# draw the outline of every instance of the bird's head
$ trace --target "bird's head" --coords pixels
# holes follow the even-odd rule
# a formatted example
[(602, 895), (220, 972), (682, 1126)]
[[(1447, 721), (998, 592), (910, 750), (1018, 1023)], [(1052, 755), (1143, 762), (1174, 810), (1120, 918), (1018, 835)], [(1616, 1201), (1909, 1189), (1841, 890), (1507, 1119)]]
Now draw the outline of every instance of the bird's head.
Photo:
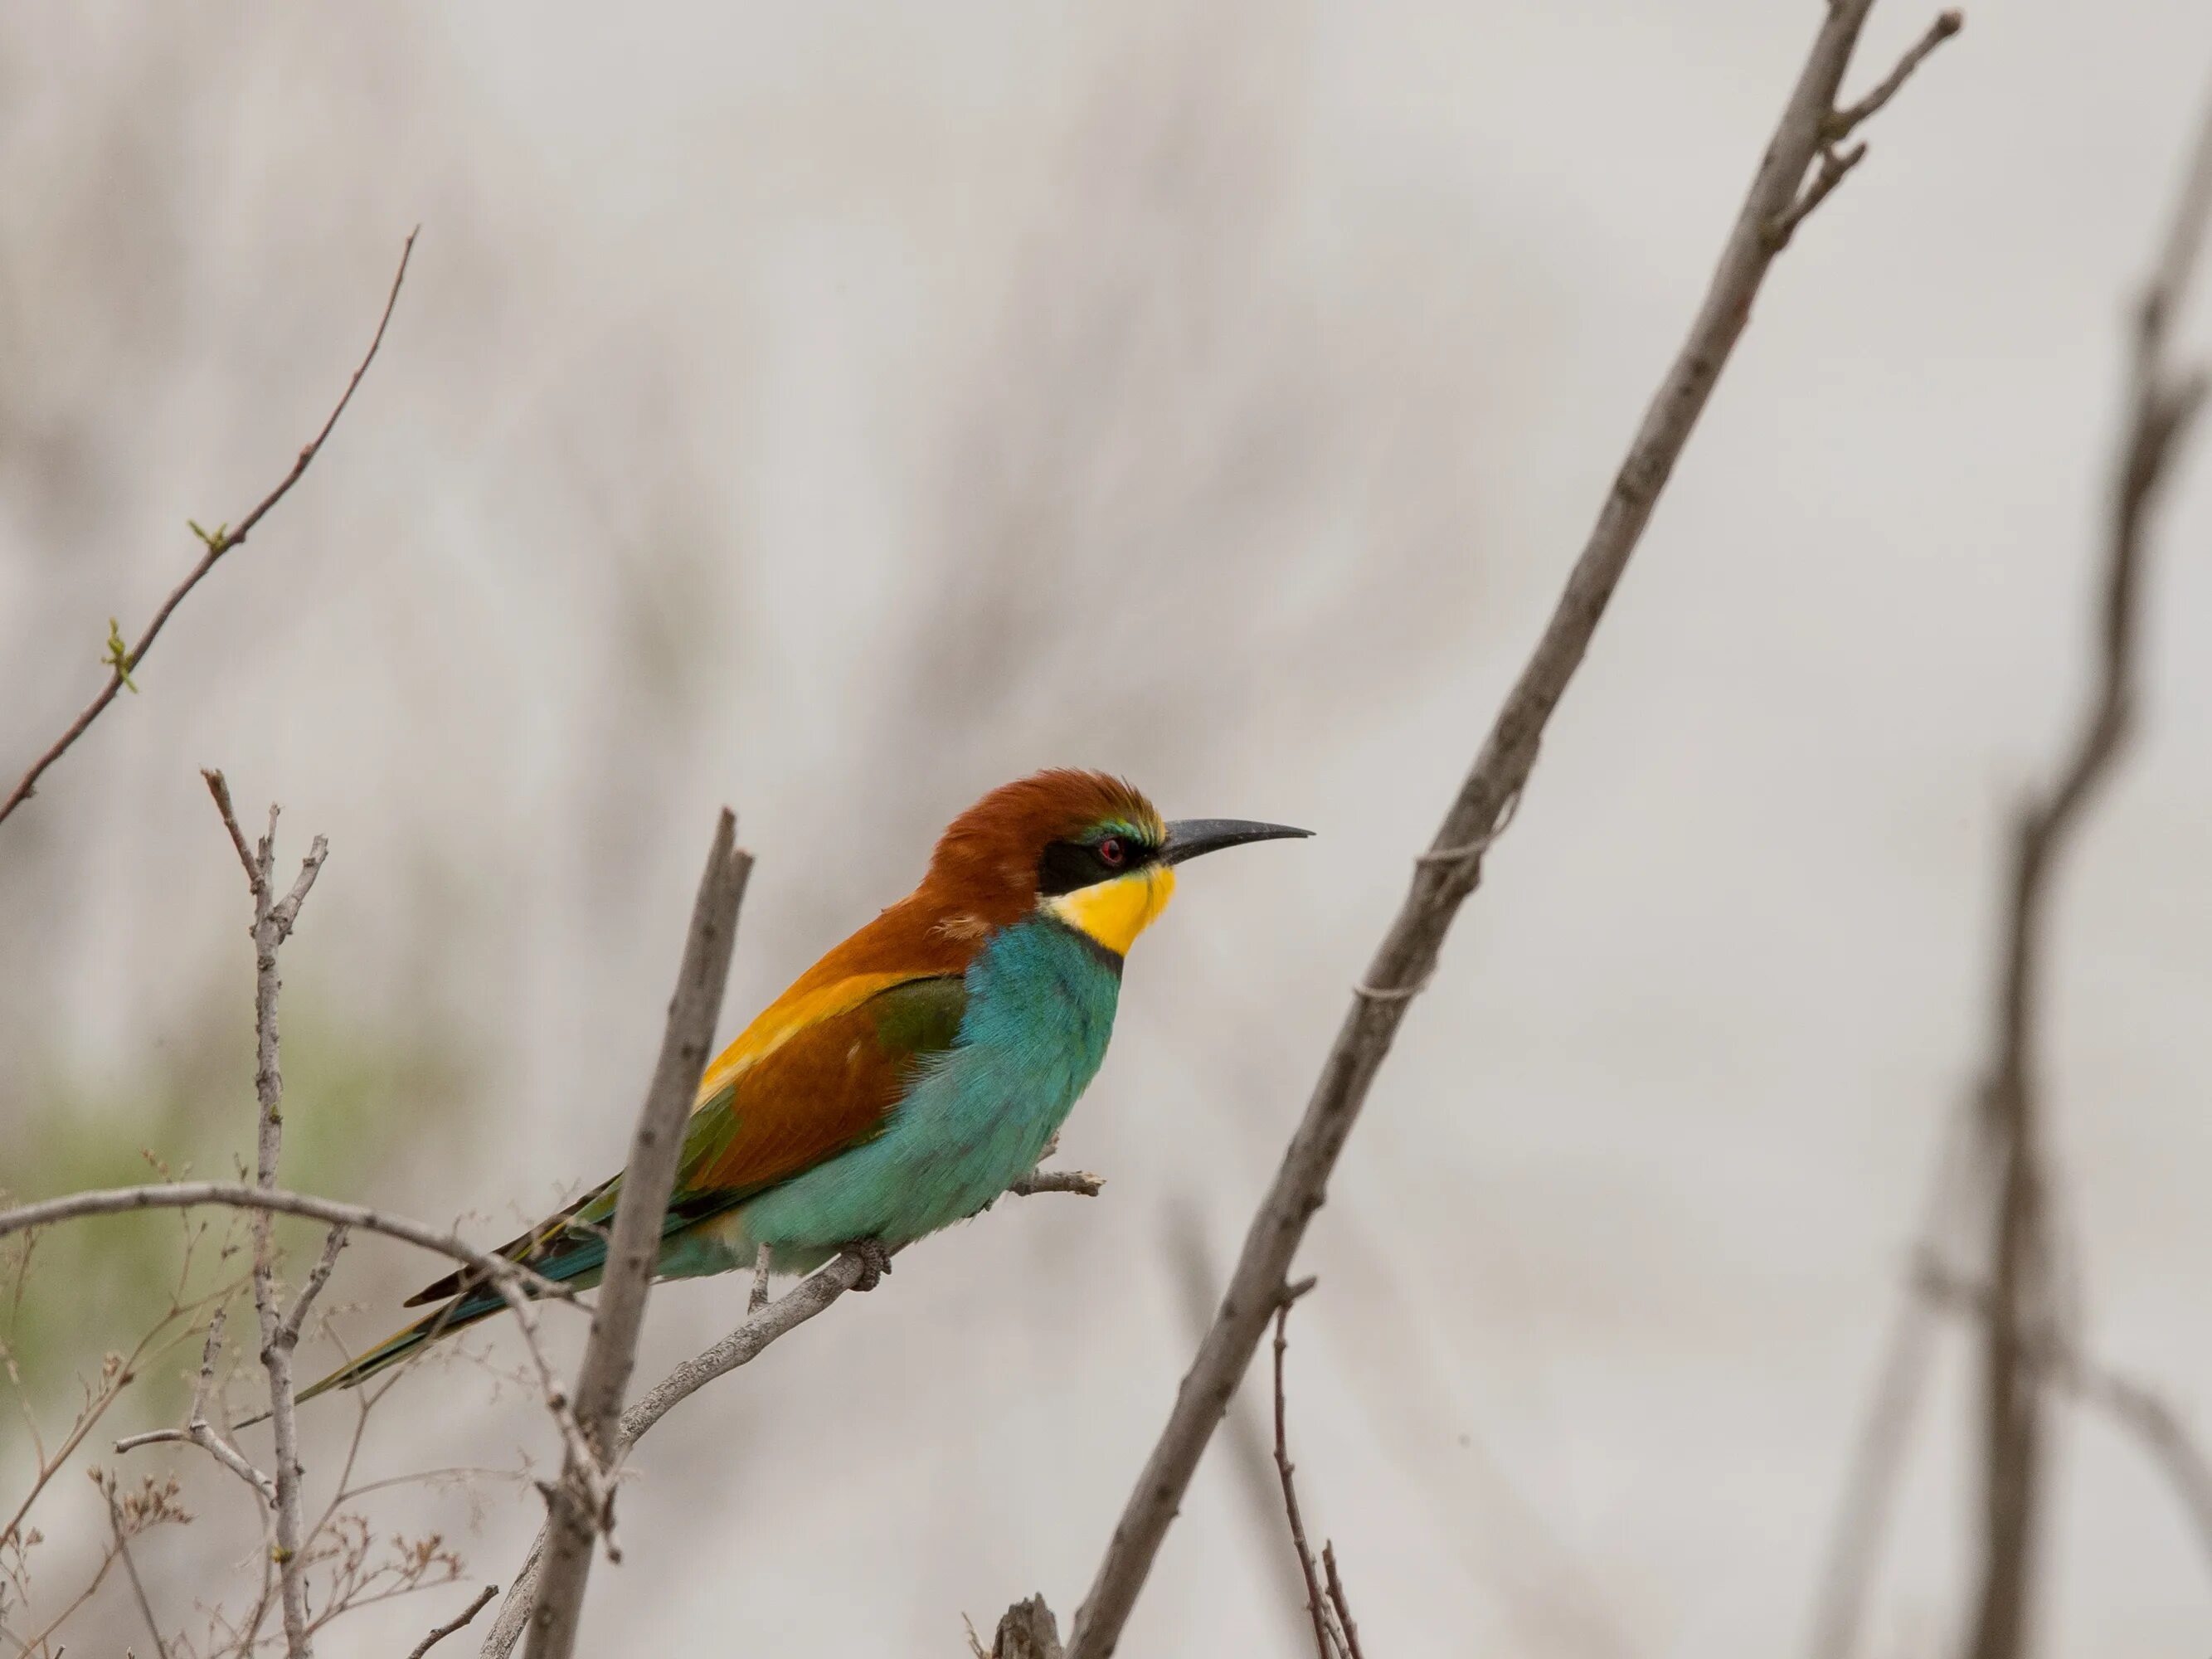
[(1166, 907), (1176, 888), (1175, 866), (1204, 854), (1255, 841), (1308, 836), (1310, 831), (1273, 823), (1222, 819), (1164, 820), (1143, 794), (1125, 781), (1091, 771), (1054, 769), (994, 789), (952, 822), (938, 843), (926, 884), (943, 915), (937, 926), (949, 933), (971, 927), (977, 936), (1036, 912), (1050, 915), (1119, 957)]

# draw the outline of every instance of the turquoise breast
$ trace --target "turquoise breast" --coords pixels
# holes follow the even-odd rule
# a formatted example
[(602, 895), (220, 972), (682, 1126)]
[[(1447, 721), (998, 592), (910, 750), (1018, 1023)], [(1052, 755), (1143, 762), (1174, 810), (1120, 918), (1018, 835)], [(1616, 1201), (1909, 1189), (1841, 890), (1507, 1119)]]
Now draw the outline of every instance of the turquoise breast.
[(767, 1242), (781, 1271), (806, 1271), (854, 1239), (874, 1237), (894, 1248), (973, 1215), (1032, 1169), (1103, 1060), (1117, 1005), (1121, 962), (1074, 930), (1050, 918), (1032, 917), (1001, 931), (977, 954), (965, 976), (966, 1004), (956, 1045), (924, 1066), (881, 1135), (760, 1195), (739, 1212), (744, 1239), (728, 1239), (739, 1251)]

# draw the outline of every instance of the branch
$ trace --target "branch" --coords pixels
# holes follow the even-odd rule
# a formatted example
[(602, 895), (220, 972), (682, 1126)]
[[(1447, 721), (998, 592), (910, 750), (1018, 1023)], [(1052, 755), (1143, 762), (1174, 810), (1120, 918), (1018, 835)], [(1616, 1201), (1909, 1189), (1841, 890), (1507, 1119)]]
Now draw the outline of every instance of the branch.
[[(274, 1212), (264, 1208), (255, 1212), (252, 1287), (260, 1330), (260, 1358), (268, 1379), (273, 1433), (275, 1540), (288, 1659), (311, 1659), (312, 1644), (307, 1602), (305, 1545), (292, 1363), (307, 1306), (327, 1279), (343, 1243), (343, 1230), (334, 1228), (326, 1239), (324, 1255), (291, 1316), (283, 1310), (275, 1277)], [(246, 860), (244, 841), (224, 779), (216, 770), (202, 774), (227, 832), (246, 869), (253, 910), (252, 933), (255, 951), (256, 1093), (258, 1109), (257, 1189), (275, 1189), (282, 1145), (283, 1097), (278, 1023), (278, 954), (327, 853), (326, 842), (318, 836), (289, 893), (281, 903), (274, 898), (275, 838), (279, 809), (270, 806), (269, 830)], [(303, 451), (301, 468), (313, 455)]]
[(1271, 1188), (1252, 1222), (1231, 1283), (1122, 1514), (1075, 1623), (1068, 1659), (1103, 1659), (1113, 1651), (1206, 1445), (1249, 1363), (1304, 1234), (1408, 1006), (1430, 978), (1452, 920), (1480, 881), (1485, 849), (1529, 777), (1544, 729), (1585, 653), (1664, 486), (1717, 383), (1776, 254), (1767, 228), (1790, 209), (1834, 115), (1837, 92), (1873, 0), (1834, 0), (1825, 18), (1732, 229), (1689, 335), (1653, 398), (1551, 619), (1508, 696), (1356, 993)]
[(258, 523), (296, 484), (325, 444), (376, 355), (392, 317), (419, 228), (410, 231), (373, 339), (321, 429), (299, 453), (288, 473), (233, 529), (223, 526), (210, 532), (191, 526), (204, 545), (202, 557), (162, 604), (134, 645), (126, 651), (112, 621), (109, 653), (110, 676), (106, 684), (53, 744), (33, 763), (0, 806), (1, 822), (33, 795), (41, 777), (106, 708), (142, 661), (173, 612), (225, 554), (244, 543)]
[(433, 1629), (410, 1653), (408, 1659), (421, 1659), (438, 1643), (465, 1627), (497, 1595), (499, 1588), (496, 1584), (487, 1584), (461, 1613), (451, 1620)]
[[(859, 1280), (865, 1266), (856, 1255), (842, 1255), (748, 1317), (710, 1346), (674, 1369), (623, 1411), (614, 1440), (614, 1462), (624, 1458), (640, 1440), (678, 1405), (709, 1383), (750, 1362), (777, 1340), (824, 1311)], [(541, 1565), (553, 1527), (550, 1516), (509, 1588), (495, 1626), (480, 1650), (480, 1659), (506, 1659), (518, 1642), (535, 1602)], [(1040, 1192), (1065, 1191), (1088, 1194), (1100, 1183), (1091, 1176), (1087, 1186), (1056, 1180), (1054, 1172), (1040, 1170), (1026, 1183)]]
[[(2212, 1462), (2197, 1443), (2178, 1411), (2153, 1387), (2094, 1364), (2056, 1331), (2047, 1327), (2025, 1338), (2022, 1346), (2023, 1364), (2085, 1405), (2101, 1411), (2138, 1440), (2173, 1486), (2209, 1561), (2212, 1561)], [(1995, 1300), (1987, 1286), (1974, 1285), (1929, 1261), (1923, 1262), (1917, 1279), (1917, 1291), (1936, 1307), (1988, 1322), (1994, 1316)]]
[(273, 1510), (276, 1498), (273, 1483), (215, 1431), (205, 1413), (211, 1392), (224, 1322), (224, 1310), (219, 1307), (211, 1317), (186, 1428), (158, 1430), (118, 1439), (112, 1448), (118, 1455), (151, 1443), (179, 1442), (198, 1445), (246, 1485), (265, 1510)]
[(0, 1237), (71, 1219), (148, 1210), (216, 1206), (288, 1214), (392, 1237), (450, 1259), (495, 1283), (508, 1282), (531, 1297), (573, 1301), (574, 1289), (545, 1279), (524, 1265), (477, 1249), (458, 1237), (404, 1217), (304, 1194), (236, 1182), (187, 1182), (80, 1192), (0, 1212)]
[(721, 812), (701, 883), (658, 1063), (637, 1122), (617, 1200), (605, 1268), (574, 1395), (585, 1446), (571, 1449), (561, 1481), (550, 1501), (550, 1545), (526, 1650), (531, 1659), (567, 1659), (572, 1655), (596, 1536), (611, 1528), (612, 1474), (618, 1418), (635, 1364), (635, 1347), (663, 1238), (665, 1212), (682, 1153), (685, 1121), (698, 1093), (721, 1002), (738, 912), (752, 860), (734, 847), (735, 819), (726, 808)]
[(1285, 1291), (1276, 1308), (1273, 1346), (1273, 1457), (1281, 1488), (1283, 1506), (1296, 1559), (1303, 1579), (1318, 1659), (1338, 1659), (1339, 1645), (1333, 1641), (1325, 1611), (1327, 1605), (1317, 1563), (1308, 1543), (1287, 1448), (1287, 1413), (1285, 1371), (1287, 1346), (1287, 1320), (1296, 1296), (1311, 1286), (1310, 1279), (1298, 1291)]
[(2184, 187), (2141, 301), (2130, 366), (2133, 402), (2114, 468), (2098, 630), (2099, 666), (2075, 736), (2044, 793), (2027, 803), (2015, 824), (2007, 902), (1993, 983), (1992, 1033), (1981, 1094), (1982, 1158), (1997, 1179), (1989, 1247), (1993, 1308), (1984, 1330), (1983, 1559), (1974, 1619), (1964, 1651), (1973, 1659), (2014, 1659), (2026, 1650), (2036, 1525), (2042, 1490), (2042, 1422), (2036, 1375), (2026, 1360), (2027, 1333), (2050, 1317), (2058, 1276), (2048, 1213), (2051, 1183), (2039, 1097), (2039, 996), (2056, 867), (2130, 740), (2136, 702), (2143, 560), (2149, 520), (2176, 449), (2204, 399), (2203, 374), (2179, 373), (2169, 361), (2169, 325), (2193, 270), (2212, 208), (2212, 106), (2208, 107)]

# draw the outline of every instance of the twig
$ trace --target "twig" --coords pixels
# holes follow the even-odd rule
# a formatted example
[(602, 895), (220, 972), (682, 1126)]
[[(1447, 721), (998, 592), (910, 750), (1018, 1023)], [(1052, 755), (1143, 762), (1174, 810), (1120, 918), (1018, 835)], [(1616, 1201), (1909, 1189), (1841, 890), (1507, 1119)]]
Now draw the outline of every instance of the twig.
[(1045, 1193), (1063, 1193), (1094, 1197), (1103, 1192), (1104, 1178), (1088, 1171), (1051, 1170), (1039, 1168), (1006, 1189), (1012, 1196), (1030, 1196)]
[(1340, 1633), (1344, 1650), (1349, 1659), (1364, 1659), (1356, 1625), (1342, 1582), (1332, 1541), (1324, 1541), (1322, 1554), (1329, 1601), (1336, 1616), (1336, 1627)]
[(1832, 144), (1848, 137), (1892, 100), (1923, 61), (1945, 40), (1959, 33), (1964, 23), (1963, 15), (1954, 9), (1940, 13), (1917, 42), (1904, 55), (1890, 74), (1862, 100), (1833, 113), (1825, 129), (1825, 136)]
[(2115, 464), (2098, 629), (2099, 671), (2074, 735), (2049, 786), (2023, 808), (2014, 828), (2005, 911), (1994, 977), (1990, 1045), (1981, 1096), (1982, 1160), (1998, 1177), (1989, 1248), (1993, 1309), (1984, 1328), (1983, 1554), (1974, 1613), (1964, 1652), (1975, 1659), (2014, 1659), (2026, 1650), (2037, 1521), (2042, 1492), (2042, 1419), (2037, 1378), (2025, 1360), (2027, 1333), (2052, 1316), (2057, 1273), (2049, 1212), (2051, 1182), (2039, 1097), (2039, 994), (2056, 868), (2130, 738), (2136, 702), (2142, 569), (2149, 523), (2174, 453), (2204, 399), (2203, 376), (2179, 373), (2169, 361), (2169, 326), (2193, 270), (2212, 206), (2212, 105), (2208, 106), (2184, 187), (2140, 305), (2130, 363), (2132, 408)]
[(457, 1617), (431, 1630), (409, 1655), (409, 1659), (420, 1659), (441, 1641), (464, 1628), (498, 1595), (499, 1588), (496, 1584), (486, 1584)]
[(155, 1650), (157, 1659), (168, 1659), (168, 1649), (129, 1547), (124, 1518), (112, 1487), (104, 1489), (114, 1548), (123, 1564), (137, 1603)]
[[(2046, 1327), (2027, 1336), (2022, 1347), (2023, 1363), (2085, 1405), (2102, 1412), (2137, 1438), (2176, 1491), (2209, 1562), (2212, 1564), (2212, 1463), (2188, 1429), (2179, 1413), (2154, 1387), (2094, 1364), (2057, 1331)], [(1973, 1285), (1929, 1261), (1923, 1263), (1915, 1284), (1919, 1297), (1940, 1308), (1986, 1322), (1991, 1318), (1995, 1304), (1987, 1286)]]
[(347, 1239), (347, 1230), (343, 1226), (333, 1226), (326, 1235), (323, 1254), (283, 1323), (283, 1332), (289, 1346), (295, 1346), (301, 1334), (307, 1315), (328, 1281)]
[[(260, 1358), (268, 1379), (274, 1438), (275, 1538), (288, 1659), (311, 1659), (312, 1642), (307, 1610), (302, 1508), (292, 1365), (300, 1331), (283, 1309), (275, 1279), (274, 1212), (264, 1209), (255, 1213), (252, 1284), (260, 1334)], [(252, 934), (255, 949), (256, 1091), (258, 1110), (257, 1188), (265, 1192), (275, 1188), (281, 1154), (283, 1099), (278, 1024), (278, 953), (327, 854), (326, 842), (319, 835), (289, 895), (280, 902), (274, 897), (275, 841), (278, 810), (271, 805), (268, 829), (245, 864), (253, 908)], [(222, 774), (210, 770), (203, 775), (234, 847), (243, 853), (244, 842)], [(343, 1237), (335, 1228), (326, 1240), (325, 1256), (301, 1299), (299, 1315), (326, 1279)]]
[(82, 735), (130, 682), (129, 676), (140, 665), (172, 613), (224, 555), (244, 542), (260, 521), (297, 483), (331, 434), (376, 355), (392, 317), (419, 228), (410, 231), (373, 339), (321, 429), (298, 453), (285, 477), (233, 527), (221, 526), (210, 532), (191, 526), (204, 545), (202, 557), (158, 609), (136, 643), (126, 653), (112, 622), (107, 683), (53, 744), (32, 764), (0, 807), (1, 822), (33, 794), (40, 777)]
[(216, 1206), (289, 1214), (392, 1237), (454, 1261), (494, 1284), (511, 1283), (529, 1297), (571, 1302), (576, 1296), (573, 1288), (543, 1278), (527, 1267), (479, 1250), (458, 1237), (402, 1216), (281, 1188), (266, 1189), (239, 1182), (187, 1182), (80, 1192), (0, 1212), (0, 1237), (72, 1219), (155, 1209)]
[(1790, 207), (1820, 149), (1843, 76), (1874, 0), (1835, 0), (1826, 14), (1731, 231), (1696, 319), (1647, 411), (1555, 610), (1486, 739), (1361, 984), (1370, 993), (1354, 996), (1273, 1182), (1255, 1217), (1218, 1316), (1184, 1379), (1166, 1424), (1130, 1495), (1073, 1630), (1068, 1659), (1105, 1659), (1114, 1650), (1204, 1449), (1251, 1359), (1306, 1228), (1411, 1000), (1433, 969), (1450, 922), (1480, 879), (1482, 858), (1443, 856), (1484, 842), (1529, 776), (1544, 729), (1585, 653), (1667, 481), (1715, 386), (1776, 254), (1766, 227)]
[(206, 1414), (207, 1401), (211, 1393), (224, 1322), (224, 1310), (219, 1307), (211, 1317), (187, 1425), (183, 1430), (159, 1430), (118, 1439), (112, 1449), (119, 1455), (149, 1444), (177, 1441), (197, 1445), (208, 1452), (218, 1463), (244, 1482), (265, 1508), (273, 1509), (276, 1497), (274, 1484), (215, 1431)]
[[(1863, 1423), (1827, 1547), (1812, 1625), (1810, 1659), (1850, 1659), (1905, 1463), (1910, 1435), (1936, 1358), (1936, 1314), (1923, 1297), (1908, 1294), (1898, 1302), (1878, 1378)], [(1955, 1112), (1923, 1204), (1916, 1256), (1933, 1260), (1943, 1253), (1956, 1218), (1978, 1209), (1987, 1195), (1978, 1190), (1970, 1152), (1977, 1127), (1971, 1109)]]
[(722, 999), (739, 907), (752, 860), (734, 846), (735, 817), (722, 811), (701, 882), (658, 1063), (637, 1121), (615, 1212), (606, 1266), (574, 1394), (584, 1447), (572, 1449), (550, 1504), (550, 1540), (526, 1650), (531, 1659), (568, 1659), (573, 1651), (596, 1537), (611, 1528), (615, 1442), (646, 1304), (663, 1241), (665, 1215), (682, 1152), (685, 1120), (696, 1099)]
[[(640, 1439), (678, 1404), (709, 1383), (750, 1362), (777, 1340), (819, 1315), (842, 1296), (861, 1275), (862, 1264), (855, 1255), (841, 1255), (746, 1319), (705, 1350), (675, 1368), (623, 1411), (615, 1441), (614, 1461), (626, 1457)], [(539, 1569), (551, 1529), (550, 1516), (509, 1586), (497, 1620), (480, 1650), (481, 1659), (507, 1659), (520, 1638), (536, 1598)], [(1036, 1191), (1083, 1191), (1080, 1188), (1040, 1184)]]
[(1287, 1445), (1285, 1370), (1287, 1345), (1286, 1325), (1292, 1302), (1285, 1297), (1276, 1308), (1273, 1346), (1273, 1455), (1281, 1488), (1282, 1504), (1297, 1562), (1303, 1579), (1318, 1659), (1337, 1659), (1325, 1614), (1326, 1601), (1316, 1559), (1307, 1540)]

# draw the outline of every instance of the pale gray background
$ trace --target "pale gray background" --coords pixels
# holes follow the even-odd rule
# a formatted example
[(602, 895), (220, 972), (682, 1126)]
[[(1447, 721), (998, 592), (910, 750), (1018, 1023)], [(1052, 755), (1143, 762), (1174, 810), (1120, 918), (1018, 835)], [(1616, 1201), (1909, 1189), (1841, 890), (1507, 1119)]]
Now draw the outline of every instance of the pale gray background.
[[(599, 1652), (947, 1654), (1019, 1593), (1077, 1601), (1188, 1348), (1178, 1218), (1225, 1263), (1373, 938), (1557, 586), (1695, 298), (1816, 21), (1813, 0), (1168, 6), (33, 4), (0, 13), (0, 747), (10, 776), (90, 692), (105, 618), (142, 619), (196, 551), (181, 520), (234, 516), (274, 480), (359, 353), (407, 227), (424, 233), (383, 357), (309, 480), (191, 600), (127, 697), (0, 835), (0, 1101), (10, 1121), (90, 1094), (126, 1102), (174, 1047), (247, 1036), (241, 891), (195, 771), (211, 763), (334, 849), (286, 964), (295, 1008), (461, 1058), (453, 1098), (389, 1101), (400, 1147), (339, 1194), (496, 1227), (617, 1160), (649, 1062), (713, 805), (731, 800), (757, 854), (724, 1030), (916, 876), (934, 827), (989, 785), (1048, 762), (1125, 769), (1170, 811), (1286, 818), (1321, 838), (1204, 864), (1131, 963), (1117, 1046), (1062, 1150), (1111, 1180), (1103, 1200), (1020, 1202), (903, 1258), (887, 1294), (837, 1310), (656, 1433), (622, 1510), (629, 1562), (595, 1576), (585, 1639)], [(1873, 155), (1785, 257), (1549, 739), (1528, 800), (1381, 1081), (1304, 1257), (1293, 1422), (1313, 1524), (1337, 1540), (1376, 1655), (1682, 1656), (1793, 1651), (1943, 1117), (1974, 1070), (2002, 815), (2053, 749), (2078, 687), (2124, 313), (2212, 70), (2212, 16), (2197, 0), (2107, 6), (1987, 3), (1872, 131)], [(2156, 550), (2146, 739), (2063, 878), (2050, 1094), (2097, 1348), (2210, 1415), (2211, 787), (2212, 473), (2199, 453)], [(2058, 1458), (2045, 1651), (2201, 1655), (2212, 1613), (2199, 1549), (2134, 1445), (2069, 1420)], [(1217, 1450), (1131, 1627), (1131, 1655), (1297, 1651), (1276, 1552)], [(1952, 1339), (1869, 1634), (1877, 1655), (1944, 1652), (1970, 1555), (1966, 1350)], [(378, 1419), (380, 1467), (547, 1449), (527, 1403), (461, 1369), (416, 1376)], [(716, 1281), (655, 1297), (648, 1372), (729, 1324), (744, 1288)], [(466, 1546), (475, 1581), (506, 1580), (536, 1498), (492, 1489)], [(422, 1264), (364, 1245), (340, 1279), (364, 1340)], [(399, 1652), (460, 1599), (451, 1591), (339, 1627), (325, 1652)], [(210, 1527), (147, 1558), (158, 1590), (229, 1559)], [(1925, 25), (1925, 7), (1887, 0), (1871, 27), (1861, 85)]]

